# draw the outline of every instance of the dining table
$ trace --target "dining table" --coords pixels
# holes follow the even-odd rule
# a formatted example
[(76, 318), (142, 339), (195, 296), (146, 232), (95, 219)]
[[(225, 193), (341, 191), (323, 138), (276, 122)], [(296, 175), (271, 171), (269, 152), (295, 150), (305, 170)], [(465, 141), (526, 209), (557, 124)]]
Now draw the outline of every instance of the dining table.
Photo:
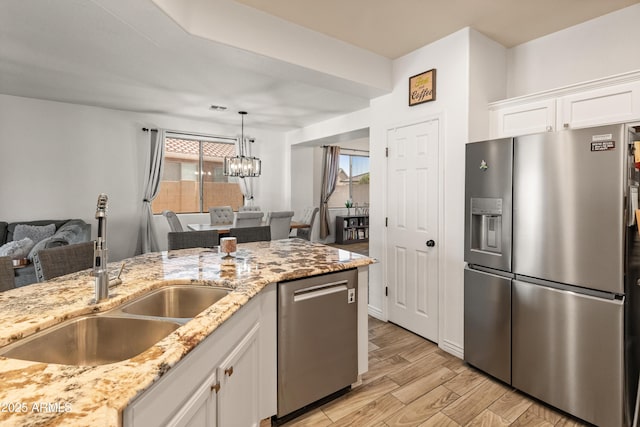
[[(213, 230), (218, 231), (219, 234), (228, 234), (231, 228), (233, 228), (233, 224), (230, 223), (226, 224), (192, 223), (194, 224), (187, 224), (188, 229), (194, 231), (209, 231)], [(296, 221), (291, 221), (290, 228), (293, 229), (309, 228), (310, 224), (300, 222)], [(262, 226), (269, 225), (262, 222)]]

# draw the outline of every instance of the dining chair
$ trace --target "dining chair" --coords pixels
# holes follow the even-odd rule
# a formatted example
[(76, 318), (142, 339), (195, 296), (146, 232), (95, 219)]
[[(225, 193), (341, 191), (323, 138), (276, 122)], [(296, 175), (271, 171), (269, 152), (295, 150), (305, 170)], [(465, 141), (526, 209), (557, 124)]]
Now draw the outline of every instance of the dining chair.
[(256, 212), (260, 212), (261, 210), (262, 209), (258, 206), (241, 206), (238, 211), (241, 212), (245, 212), (249, 211)]
[(256, 226), (258, 227), (253, 227), (231, 228), (229, 231), (229, 237), (236, 237), (238, 243), (242, 243), (262, 241), (270, 241), (271, 237), (270, 226)]
[(206, 231), (195, 231), (173, 232), (169, 232), (167, 236), (168, 244), (168, 249), (172, 250), (203, 247), (201, 248), (211, 248), (219, 245), (219, 233), (215, 230), (210, 230)]
[(42, 282), (56, 277), (87, 269), (92, 268), (94, 263), (94, 241), (89, 241), (75, 244), (43, 249), (36, 254), (33, 259), (38, 282)]
[(260, 226), (265, 212), (238, 212), (234, 215), (233, 222), (233, 227), (235, 228)]
[(162, 215), (165, 216), (169, 224), (171, 232), (182, 232), (183, 230), (182, 224), (177, 216), (174, 211), (168, 210), (162, 211)]
[(301, 222), (305, 224), (309, 224), (309, 228), (301, 228), (297, 229), (297, 233), (296, 236), (306, 240), (311, 241), (312, 233), (315, 221), (319, 208), (315, 207), (316, 208), (307, 208), (301, 220)]
[(15, 277), (12, 258), (8, 256), (0, 257), (0, 291), (4, 291), (9, 290), (15, 288)]
[(276, 212), (270, 212), (269, 214), (268, 225), (270, 226), (271, 236), (273, 240), (283, 239), (288, 238), (291, 231), (291, 220), (294, 214), (294, 211), (278, 211)]
[(210, 218), (210, 222), (212, 225), (227, 224), (232, 224), (234, 220), (234, 213), (231, 206), (215, 206), (209, 208)]

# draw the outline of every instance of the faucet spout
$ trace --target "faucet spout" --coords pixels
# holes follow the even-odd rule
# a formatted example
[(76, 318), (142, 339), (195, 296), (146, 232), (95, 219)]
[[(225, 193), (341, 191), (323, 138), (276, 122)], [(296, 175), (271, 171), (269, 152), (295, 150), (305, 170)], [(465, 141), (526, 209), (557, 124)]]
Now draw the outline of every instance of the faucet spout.
[(95, 216), (98, 221), (98, 235), (94, 247), (94, 261), (93, 274), (95, 277), (95, 302), (100, 302), (108, 298), (108, 287), (109, 283), (108, 268), (107, 244), (106, 237), (107, 211), (107, 204), (108, 198), (106, 194), (101, 193), (98, 197), (96, 212)]

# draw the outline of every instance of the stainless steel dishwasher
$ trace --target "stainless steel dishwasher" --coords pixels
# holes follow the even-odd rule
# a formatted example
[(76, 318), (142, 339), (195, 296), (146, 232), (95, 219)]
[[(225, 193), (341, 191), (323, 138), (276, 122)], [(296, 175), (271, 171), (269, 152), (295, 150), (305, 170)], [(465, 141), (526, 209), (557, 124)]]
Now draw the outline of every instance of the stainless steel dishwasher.
[(316, 401), (348, 387), (357, 380), (357, 269), (344, 271), (278, 283), (278, 382), (277, 417), (281, 418), (298, 410)]

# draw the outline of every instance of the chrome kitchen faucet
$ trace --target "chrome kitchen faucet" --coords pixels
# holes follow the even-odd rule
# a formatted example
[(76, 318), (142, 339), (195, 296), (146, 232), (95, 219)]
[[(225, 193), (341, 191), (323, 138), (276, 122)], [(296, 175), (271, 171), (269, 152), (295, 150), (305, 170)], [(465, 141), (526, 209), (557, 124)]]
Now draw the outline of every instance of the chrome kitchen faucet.
[(108, 261), (106, 235), (107, 211), (107, 204), (108, 198), (106, 194), (101, 193), (98, 197), (96, 212), (95, 216), (98, 221), (98, 232), (94, 247), (94, 261), (93, 274), (95, 277), (95, 302), (98, 303), (108, 298), (109, 278), (107, 265)]

